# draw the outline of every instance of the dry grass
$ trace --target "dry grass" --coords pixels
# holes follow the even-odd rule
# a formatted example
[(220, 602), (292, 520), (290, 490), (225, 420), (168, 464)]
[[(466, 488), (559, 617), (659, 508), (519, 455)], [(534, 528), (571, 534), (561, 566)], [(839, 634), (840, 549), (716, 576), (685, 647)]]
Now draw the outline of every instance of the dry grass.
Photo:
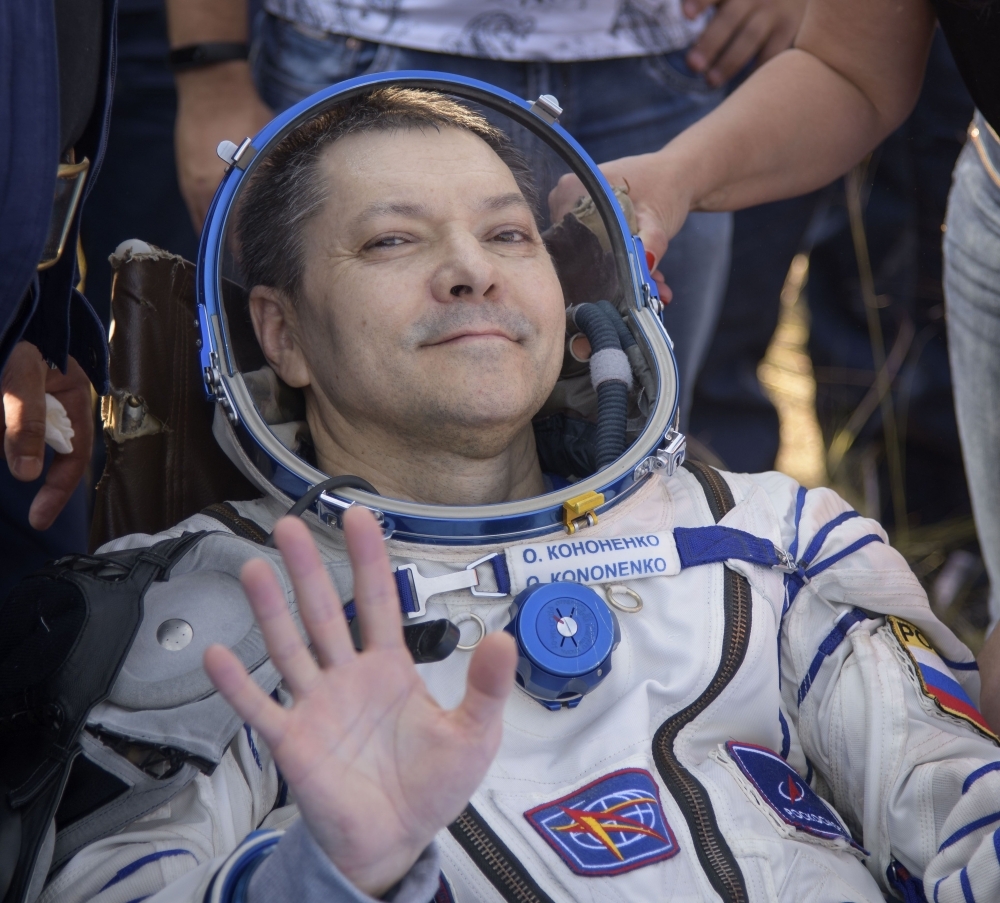
[(775, 469), (791, 476), (809, 489), (828, 484), (823, 440), (815, 411), (816, 386), (807, 346), (809, 330), (809, 312), (802, 294), (808, 273), (808, 256), (801, 254), (795, 257), (789, 270), (781, 295), (781, 312), (778, 325), (764, 359), (758, 369), (758, 377), (778, 411), (780, 423), (780, 445)]

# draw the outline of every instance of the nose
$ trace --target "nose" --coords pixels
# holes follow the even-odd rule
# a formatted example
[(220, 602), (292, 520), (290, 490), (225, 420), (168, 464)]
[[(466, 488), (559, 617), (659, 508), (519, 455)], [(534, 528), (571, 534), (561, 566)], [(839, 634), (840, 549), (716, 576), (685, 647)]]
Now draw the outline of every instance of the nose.
[(484, 248), (478, 238), (466, 229), (456, 229), (451, 231), (441, 245), (441, 256), (431, 281), (432, 294), (437, 302), (448, 303), (458, 301), (494, 300), (499, 292), (498, 273), (491, 255)]

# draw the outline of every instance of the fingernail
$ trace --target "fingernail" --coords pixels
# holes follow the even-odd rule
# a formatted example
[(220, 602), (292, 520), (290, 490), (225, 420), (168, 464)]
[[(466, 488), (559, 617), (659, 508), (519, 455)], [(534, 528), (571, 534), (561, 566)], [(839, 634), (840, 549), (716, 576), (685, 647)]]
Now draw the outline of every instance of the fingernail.
[(685, 2), (683, 5), (683, 12), (687, 17), (692, 18), (696, 16), (698, 12), (697, 4), (693, 2)]
[(645, 252), (645, 257), (647, 266), (651, 271), (655, 264), (655, 257), (651, 251), (647, 250)]
[(687, 55), (687, 62), (689, 67), (693, 70), (699, 72), (703, 70), (706, 64), (706, 60), (701, 52), (694, 50)]
[(15, 458), (11, 464), (11, 470), (16, 479), (27, 481), (36, 479), (40, 475), (41, 467), (41, 462), (38, 458), (30, 456), (20, 456)]

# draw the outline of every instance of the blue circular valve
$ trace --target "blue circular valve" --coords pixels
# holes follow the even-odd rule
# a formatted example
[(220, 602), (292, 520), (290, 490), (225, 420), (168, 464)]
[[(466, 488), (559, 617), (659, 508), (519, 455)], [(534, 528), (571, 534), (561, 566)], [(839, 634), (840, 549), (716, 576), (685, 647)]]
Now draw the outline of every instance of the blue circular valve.
[(504, 628), (514, 636), (518, 647), (517, 682), (527, 693), (551, 710), (578, 705), (584, 695), (594, 689), (611, 671), (611, 656), (620, 641), (620, 628), (615, 613), (591, 587), (569, 582), (556, 582), (533, 586), (519, 593), (511, 605), (511, 622)]

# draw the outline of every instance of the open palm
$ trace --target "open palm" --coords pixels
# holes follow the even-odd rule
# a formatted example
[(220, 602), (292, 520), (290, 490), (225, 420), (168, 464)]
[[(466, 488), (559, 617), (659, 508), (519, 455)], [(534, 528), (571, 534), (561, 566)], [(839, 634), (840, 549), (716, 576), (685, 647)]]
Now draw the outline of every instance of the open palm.
[(341, 604), (307, 528), (299, 519), (286, 518), (276, 524), (275, 539), (292, 581), (302, 620), (311, 639), (315, 660), (300, 636), (270, 564), (260, 559), (246, 563), (240, 577), (264, 636), (271, 658), (293, 693), (294, 705), (286, 710), (262, 692), (230, 651), (217, 644), (205, 652), (205, 668), (219, 690), (235, 709), (264, 738), (293, 793), (312, 835), (342, 873), (362, 890), (378, 897), (406, 873), (437, 832), (457, 817), (487, 770), (500, 743), (503, 705), (511, 687), (516, 654), (511, 639), (502, 633), (488, 636), (480, 644), (470, 664), (465, 698), (456, 710), (444, 710), (430, 696), (403, 642), (399, 603), (380, 529), (369, 511), (354, 508), (345, 515), (345, 533), (355, 581), (355, 602), (365, 651), (355, 652)]

